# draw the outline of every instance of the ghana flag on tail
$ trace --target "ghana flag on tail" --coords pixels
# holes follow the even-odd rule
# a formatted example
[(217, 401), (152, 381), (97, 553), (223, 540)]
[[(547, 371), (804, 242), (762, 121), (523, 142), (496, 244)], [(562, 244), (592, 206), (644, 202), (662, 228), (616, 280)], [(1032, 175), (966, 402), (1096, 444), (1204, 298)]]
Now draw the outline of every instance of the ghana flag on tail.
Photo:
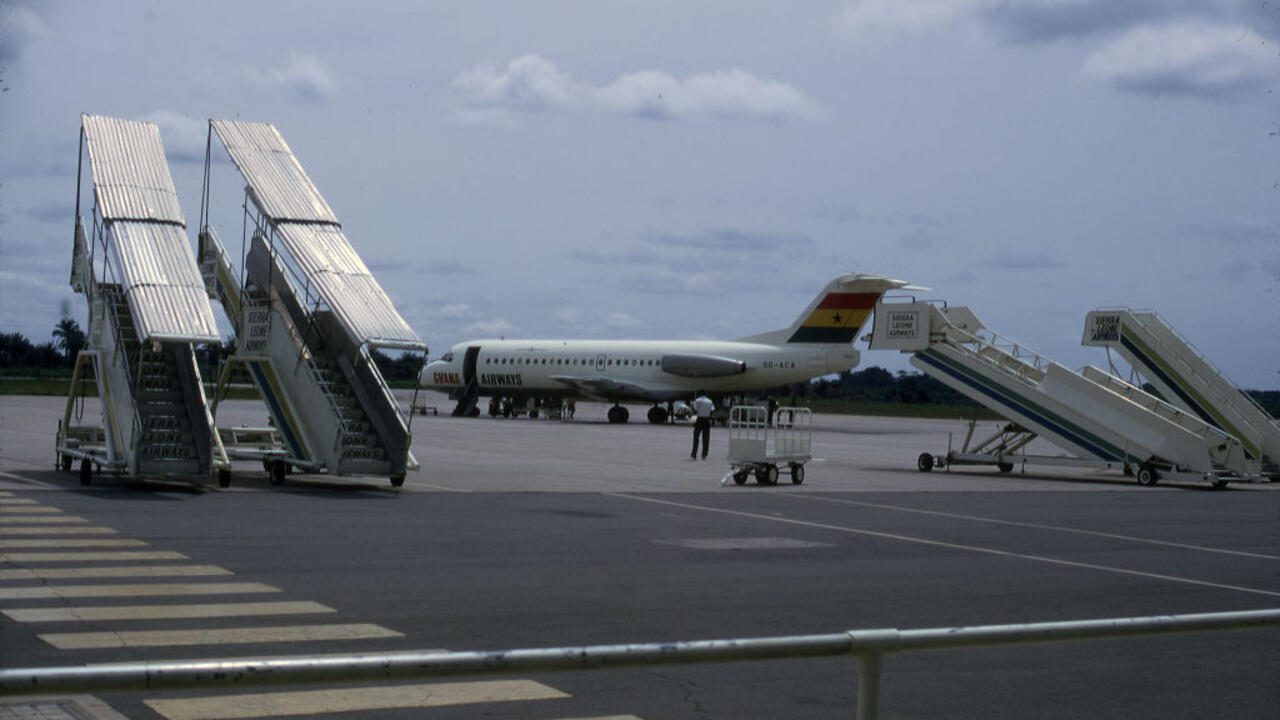
[(808, 315), (786, 342), (793, 343), (849, 344), (854, 340), (882, 294), (884, 290), (873, 292), (829, 292)]

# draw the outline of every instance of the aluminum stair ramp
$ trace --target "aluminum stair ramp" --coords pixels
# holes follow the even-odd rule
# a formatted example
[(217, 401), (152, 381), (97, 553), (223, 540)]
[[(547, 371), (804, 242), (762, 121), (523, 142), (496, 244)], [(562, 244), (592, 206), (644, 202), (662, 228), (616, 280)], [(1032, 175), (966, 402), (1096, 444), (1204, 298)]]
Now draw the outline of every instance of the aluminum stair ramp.
[(1251, 462), (1250, 474), (1280, 479), (1280, 422), (1273, 418), (1251, 397), (1238, 388), (1197, 349), (1154, 311), (1121, 308), (1096, 310), (1087, 314), (1082, 344), (1114, 350), (1168, 401), (1237, 438)]
[(219, 381), (219, 397), (232, 363), (245, 367), (267, 405), (277, 437), (273, 448), (254, 441), (249, 447), (227, 446), (232, 457), (261, 459), (274, 484), (282, 483), (290, 469), (344, 475), (382, 475), (398, 487), (417, 463), (410, 451), (412, 418), (400, 408), (371, 356), (376, 347), (426, 354), (426, 346), (404, 320), (347, 239), (337, 219), (275, 127), (261, 123), (214, 120), (210, 124), (210, 145), (216, 136), (246, 182), (244, 228), (239, 272), (206, 218), (200, 234), (200, 256), (210, 296), (220, 299), (236, 331), (236, 351)]
[[(193, 343), (219, 343), (218, 332), (185, 229), (185, 222), (168, 168), (158, 129), (154, 124), (100, 116), (83, 115), (80, 153), (88, 155), (94, 197), (90, 234), (87, 238), (78, 194), (71, 285), (89, 301), (87, 344), (76, 360), (72, 385), (56, 442), (58, 465), (66, 471), (79, 459), (81, 483), (89, 484), (95, 467), (130, 476), (217, 474), (222, 481), (230, 467), (214, 432)], [(101, 398), (101, 423), (82, 425), (82, 381), (94, 378)]]
[[(1111, 380), (1096, 368), (1077, 373), (984, 328), (975, 315), (965, 307), (940, 308), (930, 303), (881, 303), (877, 307), (870, 348), (913, 352), (910, 364), (1011, 421), (994, 436), (974, 444), (972, 425), (964, 447), (941, 455), (923, 454), (918, 461), (921, 470), (956, 464), (989, 464), (1007, 473), (1019, 464), (1042, 464), (1120, 469), (1136, 475), (1143, 484), (1154, 484), (1163, 474), (1222, 485), (1242, 472), (1244, 456), (1237, 440), (1191, 415), (1136, 388)], [(1067, 452), (1067, 456), (1028, 455), (1025, 448), (1038, 436)]]

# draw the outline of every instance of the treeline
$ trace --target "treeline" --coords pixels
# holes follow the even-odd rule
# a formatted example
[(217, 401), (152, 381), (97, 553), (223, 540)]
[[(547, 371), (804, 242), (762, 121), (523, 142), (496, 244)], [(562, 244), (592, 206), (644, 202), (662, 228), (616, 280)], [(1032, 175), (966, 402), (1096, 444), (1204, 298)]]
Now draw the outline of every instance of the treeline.
[(86, 336), (76, 321), (69, 317), (65, 317), (56, 324), (51, 334), (51, 341), (35, 344), (20, 333), (0, 333), (0, 369), (8, 371), (20, 371), (24, 374), (37, 375), (59, 374), (70, 370), (79, 351), (85, 346)]
[(846, 370), (833, 379), (824, 378), (811, 382), (790, 384), (767, 393), (779, 398), (793, 398), (797, 400), (836, 400), (904, 404), (925, 404), (979, 407), (977, 403), (940, 382), (924, 374), (901, 371), (895, 374), (879, 367), (872, 367), (861, 370)]
[[(76, 320), (65, 317), (55, 325), (49, 341), (36, 344), (20, 333), (0, 333), (0, 370), (6, 374), (44, 377), (69, 375), (79, 351), (86, 346), (86, 336)], [(422, 366), (422, 356), (409, 353), (400, 353), (394, 357), (380, 350), (375, 349), (370, 353), (385, 379), (396, 384), (414, 383)], [(196, 347), (196, 351), (202, 374), (210, 381), (216, 380), (221, 361), (234, 353), (235, 345), (233, 338), (225, 338), (222, 343)], [(239, 368), (233, 372), (232, 382), (249, 382), (249, 377)]]
[[(841, 372), (837, 377), (779, 387), (765, 393), (778, 399), (791, 398), (798, 400), (838, 400), (901, 404), (967, 406), (978, 407), (977, 403), (927, 375), (902, 370), (895, 374), (879, 367), (871, 367), (862, 370)], [(53, 328), (50, 341), (35, 344), (19, 333), (0, 333), (0, 370), (10, 375), (57, 376), (68, 374), (77, 354), (86, 342), (85, 334), (74, 319), (65, 316)], [(371, 353), (385, 379), (391, 383), (401, 386), (414, 384), (422, 366), (422, 356), (411, 353), (390, 354), (375, 349)], [(229, 337), (220, 344), (197, 348), (202, 373), (209, 382), (216, 380), (222, 359), (234, 353), (234, 341)], [(1274, 417), (1280, 417), (1280, 391), (1264, 391), (1244, 390)], [(248, 383), (249, 377), (238, 367), (230, 381)], [(1158, 395), (1149, 384), (1145, 389)]]

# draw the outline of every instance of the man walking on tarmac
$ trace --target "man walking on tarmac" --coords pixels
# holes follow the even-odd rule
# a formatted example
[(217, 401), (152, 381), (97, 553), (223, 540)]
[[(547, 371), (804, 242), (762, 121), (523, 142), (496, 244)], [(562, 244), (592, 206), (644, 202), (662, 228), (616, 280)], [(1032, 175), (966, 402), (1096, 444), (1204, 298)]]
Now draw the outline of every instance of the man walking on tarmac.
[(702, 441), (702, 460), (706, 459), (709, 448), (710, 431), (712, 414), (715, 409), (714, 403), (707, 397), (703, 391), (699, 390), (692, 406), (696, 416), (693, 437), (693, 444), (690, 459), (696, 459), (700, 436)]

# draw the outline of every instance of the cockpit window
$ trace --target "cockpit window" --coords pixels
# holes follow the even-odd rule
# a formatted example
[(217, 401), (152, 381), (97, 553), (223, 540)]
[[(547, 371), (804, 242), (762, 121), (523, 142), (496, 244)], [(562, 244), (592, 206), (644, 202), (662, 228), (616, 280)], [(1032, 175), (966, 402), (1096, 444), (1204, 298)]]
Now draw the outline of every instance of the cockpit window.
[(452, 352), (448, 352), (443, 355), (441, 359), (444, 362), (451, 362), (455, 359)]

